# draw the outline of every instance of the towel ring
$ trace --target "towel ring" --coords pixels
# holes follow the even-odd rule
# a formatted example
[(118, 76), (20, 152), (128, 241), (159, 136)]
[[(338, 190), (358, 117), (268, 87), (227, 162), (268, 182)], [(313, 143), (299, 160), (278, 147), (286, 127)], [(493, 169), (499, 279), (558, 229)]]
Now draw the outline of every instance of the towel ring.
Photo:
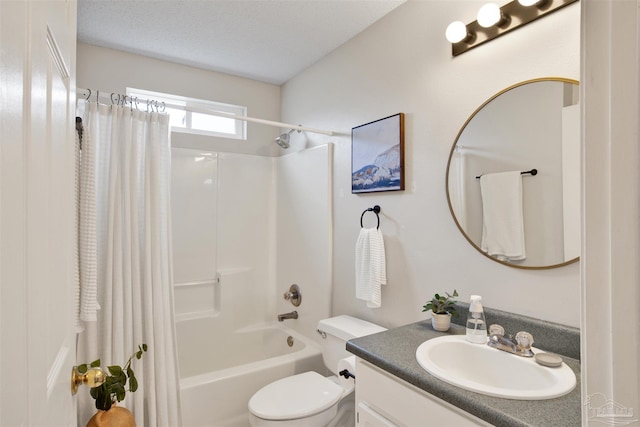
[(368, 208), (366, 209), (362, 212), (360, 222), (361, 228), (365, 228), (363, 226), (363, 218), (366, 212), (373, 212), (376, 214), (377, 220), (377, 227), (375, 228), (379, 229), (380, 223), (379, 212), (380, 214), (381, 209), (379, 205), (376, 205), (372, 208)]

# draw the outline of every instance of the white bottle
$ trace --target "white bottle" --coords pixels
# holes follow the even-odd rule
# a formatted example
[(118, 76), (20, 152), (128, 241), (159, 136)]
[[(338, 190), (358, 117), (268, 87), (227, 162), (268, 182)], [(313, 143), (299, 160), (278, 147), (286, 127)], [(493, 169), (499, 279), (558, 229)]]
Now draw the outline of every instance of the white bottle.
[(484, 344), (488, 341), (486, 323), (482, 305), (481, 302), (481, 296), (475, 295), (470, 296), (470, 304), (466, 327), (466, 339), (470, 342), (475, 343)]

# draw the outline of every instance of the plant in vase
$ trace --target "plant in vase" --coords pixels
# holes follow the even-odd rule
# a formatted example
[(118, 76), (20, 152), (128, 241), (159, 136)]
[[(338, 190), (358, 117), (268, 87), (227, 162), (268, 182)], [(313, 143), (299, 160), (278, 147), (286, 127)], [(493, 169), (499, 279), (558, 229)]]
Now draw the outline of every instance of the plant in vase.
[[(89, 364), (82, 364), (77, 366), (77, 370), (81, 375), (92, 369), (101, 369), (104, 373), (104, 383), (90, 389), (90, 394), (95, 400), (95, 406), (99, 410), (91, 419), (86, 427), (112, 425), (135, 426), (135, 422), (130, 411), (123, 407), (116, 407), (115, 403), (124, 400), (127, 391), (134, 392), (138, 389), (138, 383), (131, 365), (134, 358), (139, 360), (147, 349), (147, 344), (138, 345), (138, 350), (132, 354), (123, 367), (116, 365), (107, 366), (108, 374), (100, 367), (101, 363), (100, 359), (94, 361)], [(116, 417), (123, 419), (117, 425), (106, 419)]]
[(452, 316), (456, 318), (460, 316), (456, 309), (455, 305), (457, 301), (456, 299), (459, 295), (455, 289), (452, 295), (445, 291), (445, 295), (435, 294), (434, 297), (423, 306), (423, 312), (432, 311), (432, 325), (435, 330), (440, 331), (447, 331), (450, 326), (450, 320)]

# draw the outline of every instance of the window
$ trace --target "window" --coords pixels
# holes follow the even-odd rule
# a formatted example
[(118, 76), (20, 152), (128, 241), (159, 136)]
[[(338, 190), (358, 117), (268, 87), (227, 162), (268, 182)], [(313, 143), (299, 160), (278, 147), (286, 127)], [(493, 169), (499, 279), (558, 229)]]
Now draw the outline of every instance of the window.
[(206, 109), (218, 111), (225, 114), (232, 114), (238, 116), (246, 116), (246, 107), (198, 99), (131, 88), (127, 88), (126, 94), (134, 98), (157, 100), (165, 103), (165, 110), (170, 116), (171, 131), (175, 132), (190, 133), (236, 139), (246, 140), (246, 122), (227, 117), (217, 116), (201, 112), (199, 109)]

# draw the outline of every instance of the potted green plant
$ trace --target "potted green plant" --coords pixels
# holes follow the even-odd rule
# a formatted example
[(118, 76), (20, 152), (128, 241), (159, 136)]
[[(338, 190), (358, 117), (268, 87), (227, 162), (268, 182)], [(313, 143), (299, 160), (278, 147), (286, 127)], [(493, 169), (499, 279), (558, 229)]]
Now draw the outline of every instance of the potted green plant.
[(113, 418), (119, 418), (118, 424), (112, 425), (135, 426), (135, 422), (133, 416), (130, 411), (123, 407), (116, 407), (116, 403), (124, 400), (127, 391), (134, 392), (138, 389), (138, 383), (133, 369), (131, 365), (134, 358), (139, 360), (147, 349), (147, 344), (138, 345), (138, 350), (132, 354), (123, 367), (116, 365), (107, 366), (107, 372), (102, 368), (100, 359), (94, 361), (89, 364), (82, 364), (77, 366), (77, 369), (80, 374), (84, 374), (93, 369), (97, 369), (102, 370), (104, 382), (90, 389), (90, 394), (95, 400), (95, 406), (99, 410), (91, 419), (87, 425), (87, 427), (111, 425)]
[(423, 306), (423, 312), (432, 311), (432, 319), (431, 319), (433, 328), (438, 331), (447, 331), (450, 326), (450, 321), (452, 316), (456, 318), (460, 316), (456, 309), (455, 305), (457, 301), (456, 298), (459, 296), (455, 288), (452, 295), (447, 292), (443, 295), (436, 293), (433, 298)]

